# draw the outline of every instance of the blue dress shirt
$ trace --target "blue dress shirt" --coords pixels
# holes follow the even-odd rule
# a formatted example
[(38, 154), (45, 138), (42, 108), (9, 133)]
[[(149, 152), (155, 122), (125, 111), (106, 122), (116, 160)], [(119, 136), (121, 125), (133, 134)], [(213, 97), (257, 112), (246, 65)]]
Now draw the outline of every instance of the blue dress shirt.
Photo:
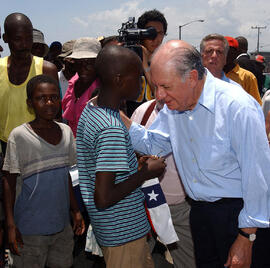
[(265, 128), (264, 117), (260, 105), (248, 94), (242, 88), (213, 77), (208, 70), (204, 87), (198, 102), (193, 110), (182, 112), (171, 110), (165, 105), (158, 115), (155, 121), (148, 130), (133, 122), (130, 129), (130, 134), (134, 148), (139, 152), (148, 154), (161, 155), (165, 156), (172, 151), (186, 191), (192, 199), (212, 202), (222, 198), (243, 198), (244, 206), (239, 216), (239, 227), (269, 227), (270, 201), (270, 153)]

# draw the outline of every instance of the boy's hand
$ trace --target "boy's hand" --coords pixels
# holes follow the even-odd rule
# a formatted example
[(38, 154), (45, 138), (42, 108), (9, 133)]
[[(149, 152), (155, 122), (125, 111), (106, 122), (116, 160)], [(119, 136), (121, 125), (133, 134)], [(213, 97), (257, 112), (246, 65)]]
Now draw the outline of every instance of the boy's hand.
[(141, 169), (146, 172), (147, 175), (147, 179), (151, 179), (156, 177), (160, 177), (163, 173), (165, 169), (166, 165), (165, 160), (164, 158), (160, 158), (153, 156), (149, 157), (144, 161), (144, 162)]
[(8, 240), (9, 248), (12, 253), (16, 255), (20, 255), (18, 248), (18, 246), (23, 247), (23, 242), (21, 234), (19, 230), (14, 226), (15, 227), (11, 226), (13, 227), (8, 227)]
[(71, 215), (72, 213), (73, 223), (73, 230), (76, 235), (82, 235), (84, 233), (85, 229), (85, 223), (81, 214), (80, 211), (77, 211), (73, 212), (72, 210)]

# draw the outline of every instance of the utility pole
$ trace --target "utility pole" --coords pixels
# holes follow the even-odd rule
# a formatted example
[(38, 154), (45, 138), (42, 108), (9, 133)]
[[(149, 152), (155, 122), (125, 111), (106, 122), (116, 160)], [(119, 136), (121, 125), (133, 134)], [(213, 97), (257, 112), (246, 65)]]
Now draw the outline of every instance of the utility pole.
[(252, 26), (251, 28), (253, 29), (257, 29), (258, 30), (257, 37), (257, 54), (259, 54), (259, 41), (260, 29), (266, 29), (266, 26), (254, 26), (256, 27)]

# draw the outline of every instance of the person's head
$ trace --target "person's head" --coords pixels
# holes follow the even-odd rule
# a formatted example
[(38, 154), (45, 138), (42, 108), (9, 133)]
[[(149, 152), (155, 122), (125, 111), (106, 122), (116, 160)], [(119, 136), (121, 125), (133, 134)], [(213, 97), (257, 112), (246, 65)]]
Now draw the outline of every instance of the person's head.
[(165, 102), (169, 109), (181, 111), (192, 110), (196, 105), (200, 96), (204, 83), (205, 69), (202, 64), (200, 53), (196, 49), (186, 42), (179, 40), (173, 40), (166, 43), (158, 49), (158, 50), (154, 55), (151, 62), (151, 67), (150, 69), (152, 82), (156, 90), (156, 99)]
[(260, 55), (256, 55), (255, 60), (257, 62), (255, 62), (258, 67), (261, 71), (262, 72), (264, 71), (266, 63), (265, 58), (264, 56)]
[(130, 49), (115, 45), (110, 45), (112, 46), (107, 46), (101, 50), (96, 60), (96, 70), (101, 83), (101, 87), (100, 91), (110, 90), (110, 94), (120, 100), (126, 99), (127, 100), (135, 100), (138, 96), (140, 92), (141, 88), (141, 76), (143, 72), (142, 63), (138, 55)]
[(232, 37), (229, 36), (225, 36), (226, 40), (227, 40), (229, 45), (229, 49), (226, 60), (226, 65), (224, 67), (225, 72), (227, 72), (233, 69), (235, 65), (235, 59), (237, 58), (238, 54), (238, 50), (239, 44), (238, 46), (238, 41)]
[(246, 38), (242, 36), (239, 36), (235, 38), (238, 42), (238, 48), (239, 54), (243, 53), (247, 53), (248, 49), (248, 42)]
[(61, 42), (57, 41), (55, 41), (51, 43), (49, 50), (50, 57), (53, 59), (57, 57), (60, 53), (61, 54), (62, 49), (62, 45)]
[(74, 60), (75, 65), (75, 69), (78, 74), (78, 75), (81, 80), (86, 82), (91, 80), (95, 77), (96, 77), (95, 65), (95, 61), (98, 54), (101, 49), (101, 47), (100, 43), (97, 39), (88, 37), (84, 37), (77, 39), (73, 47), (73, 53), (66, 57)]
[(223, 70), (223, 66), (224, 67), (226, 63), (226, 59), (229, 48), (229, 45), (225, 37), (219, 34), (209, 34), (203, 38), (200, 44), (200, 50), (202, 58), (203, 64), (215, 77), (221, 78)]
[(109, 37), (105, 37), (102, 39), (100, 41), (102, 48), (108, 45), (118, 45), (120, 44), (118, 40), (117, 36), (107, 36)]
[(152, 40), (148, 39), (146, 39), (142, 41), (142, 45), (145, 46), (150, 53), (153, 53), (158, 46), (162, 43), (163, 39), (166, 34), (167, 30), (167, 22), (163, 14), (159, 11), (155, 9), (153, 10), (147, 11), (140, 16), (137, 23), (138, 28), (145, 29), (152, 27), (156, 28), (157, 34), (156, 38)]
[(58, 57), (61, 61), (63, 63), (63, 67), (66, 75), (68, 72), (70, 78), (74, 75), (75, 75), (76, 72), (74, 64), (74, 60), (72, 58), (68, 58), (68, 56), (72, 54), (73, 50), (73, 46), (74, 46), (76, 40), (72, 40), (65, 42), (62, 47), (62, 51), (60, 55), (58, 55)]
[(33, 29), (32, 24), (29, 18), (25, 15), (21, 13), (12, 13), (6, 17), (4, 24), (4, 29), (5, 33), (3, 34), (3, 38), (4, 42), (8, 44), (10, 51), (12, 56), (18, 59), (25, 59), (31, 56), (31, 51), (33, 43)]
[(41, 31), (37, 29), (33, 29), (33, 44), (31, 52), (34, 56), (42, 57), (46, 56), (49, 50), (49, 48), (47, 44), (46, 44), (44, 39), (44, 35)]
[(29, 80), (27, 84), (27, 104), (30, 109), (34, 111), (36, 118), (42, 119), (48, 121), (55, 119), (58, 113), (61, 106), (60, 103), (61, 103), (60, 96), (59, 91), (60, 93), (59, 85), (55, 79), (50, 76), (46, 75), (38, 75)]

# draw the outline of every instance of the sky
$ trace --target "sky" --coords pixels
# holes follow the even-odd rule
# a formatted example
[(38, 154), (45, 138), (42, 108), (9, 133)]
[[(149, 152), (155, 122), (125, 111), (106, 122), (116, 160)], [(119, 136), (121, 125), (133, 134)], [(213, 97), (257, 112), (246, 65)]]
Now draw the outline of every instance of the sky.
[[(249, 52), (256, 51), (257, 43), (258, 30), (250, 28), (253, 26), (266, 26), (266, 29), (261, 29), (260, 40), (260, 51), (270, 51), (270, 0), (264, 0), (180, 0), (134, 0), (129, 1), (115, 0), (98, 0), (94, 1), (90, 0), (48, 0), (44, 1), (36, 0), (1, 0), (0, 5), (0, 23), (2, 35), (4, 31), (3, 26), (5, 18), (8, 14), (15, 12), (19, 12), (23, 13), (29, 17), (34, 27), (42, 31), (45, 36), (45, 40), (48, 45), (53, 41), (57, 40), (63, 43), (69, 40), (87, 36), (93, 37), (114, 35), (118, 34), (117, 30), (121, 27), (122, 23), (127, 21), (129, 17), (135, 17), (136, 21), (143, 12), (156, 8), (164, 14), (168, 23), (168, 34), (164, 41), (179, 38), (179, 26), (191, 22), (193, 22), (181, 28), (182, 39), (190, 43), (198, 48), (201, 40), (206, 35), (212, 33), (217, 33), (235, 37), (241, 35), (246, 37), (249, 42)], [(9, 55), (9, 49), (1, 38), (0, 43), (4, 50), (2, 56)], [(199, 22), (195, 20), (204, 20), (204, 22)]]

